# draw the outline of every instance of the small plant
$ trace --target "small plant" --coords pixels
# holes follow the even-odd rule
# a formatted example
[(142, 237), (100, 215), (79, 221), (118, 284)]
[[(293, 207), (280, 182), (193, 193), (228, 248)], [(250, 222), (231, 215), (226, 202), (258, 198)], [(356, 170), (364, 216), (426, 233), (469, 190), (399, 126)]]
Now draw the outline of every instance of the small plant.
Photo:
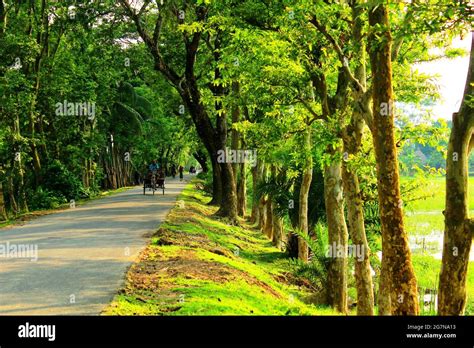
[(313, 229), (313, 237), (296, 229), (293, 233), (302, 239), (307, 243), (310, 250), (311, 251), (309, 260), (307, 263), (297, 259), (290, 259), (290, 268), (295, 277), (307, 279), (318, 291), (322, 291), (327, 282), (327, 278), (329, 262), (329, 258), (327, 257), (328, 243), (328, 237), (327, 226), (320, 222), (318, 222)]

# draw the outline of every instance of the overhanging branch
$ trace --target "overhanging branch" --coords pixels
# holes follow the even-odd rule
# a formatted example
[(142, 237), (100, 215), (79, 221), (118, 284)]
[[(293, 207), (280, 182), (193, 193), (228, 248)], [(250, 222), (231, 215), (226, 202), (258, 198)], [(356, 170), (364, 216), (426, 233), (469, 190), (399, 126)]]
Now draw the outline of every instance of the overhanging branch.
[(358, 92), (364, 92), (364, 88), (358, 79), (354, 76), (349, 67), (348, 58), (344, 54), (342, 49), (338, 43), (321, 23), (313, 16), (309, 22), (314, 25), (323, 36), (328, 40), (335, 50), (347, 76), (349, 80), (356, 90)]
[(152, 55), (155, 61), (155, 68), (163, 74), (167, 80), (173, 84), (177, 88), (179, 88), (180, 78), (178, 74), (169, 66), (165, 62), (161, 55), (158, 44), (160, 29), (162, 24), (161, 13), (158, 17), (155, 27), (153, 38), (149, 35), (145, 28), (142, 26), (141, 19), (140, 15), (136, 13), (134, 9), (130, 5), (127, 0), (119, 0), (122, 6), (126, 10), (127, 14), (134, 22), (138, 32), (140, 36), (144, 42), (149, 48)]

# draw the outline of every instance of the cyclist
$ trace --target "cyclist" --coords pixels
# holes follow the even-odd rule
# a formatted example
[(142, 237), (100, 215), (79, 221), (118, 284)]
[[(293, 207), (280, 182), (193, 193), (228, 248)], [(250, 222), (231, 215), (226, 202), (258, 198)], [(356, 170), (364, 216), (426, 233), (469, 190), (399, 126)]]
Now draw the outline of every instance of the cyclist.
[(158, 164), (156, 159), (154, 160), (153, 160), (151, 164), (148, 167), (149, 171), (153, 172), (151, 173), (156, 173), (160, 168), (159, 164)]

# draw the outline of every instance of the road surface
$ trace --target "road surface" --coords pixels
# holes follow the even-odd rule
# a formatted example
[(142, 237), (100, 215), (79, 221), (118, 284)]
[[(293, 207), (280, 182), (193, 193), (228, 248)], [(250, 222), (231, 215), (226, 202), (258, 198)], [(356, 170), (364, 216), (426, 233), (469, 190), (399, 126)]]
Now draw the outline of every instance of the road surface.
[[(164, 196), (160, 190), (153, 195), (149, 191), (144, 197), (142, 188), (138, 187), (100, 199), (92, 201), (80, 206), (37, 218), (22, 225), (0, 229), (0, 315), (99, 315), (123, 283), (125, 272), (144, 247), (151, 232), (155, 231), (170, 210), (175, 205), (176, 197), (186, 184), (176, 179), (167, 180), (167, 189)], [(37, 261), (34, 255), (37, 247)], [(23, 246), (23, 254), (18, 253)]]

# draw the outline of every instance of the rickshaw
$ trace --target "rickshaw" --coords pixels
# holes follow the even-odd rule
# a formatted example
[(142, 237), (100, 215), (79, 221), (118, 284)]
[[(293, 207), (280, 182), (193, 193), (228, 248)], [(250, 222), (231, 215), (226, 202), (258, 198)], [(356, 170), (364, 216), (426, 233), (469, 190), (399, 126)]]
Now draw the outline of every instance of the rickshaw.
[(156, 171), (152, 171), (150, 169), (144, 179), (143, 190), (143, 194), (145, 195), (146, 194), (146, 190), (147, 188), (152, 191), (154, 196), (156, 190), (161, 189), (164, 196), (165, 192), (165, 177), (164, 172), (160, 170)]

